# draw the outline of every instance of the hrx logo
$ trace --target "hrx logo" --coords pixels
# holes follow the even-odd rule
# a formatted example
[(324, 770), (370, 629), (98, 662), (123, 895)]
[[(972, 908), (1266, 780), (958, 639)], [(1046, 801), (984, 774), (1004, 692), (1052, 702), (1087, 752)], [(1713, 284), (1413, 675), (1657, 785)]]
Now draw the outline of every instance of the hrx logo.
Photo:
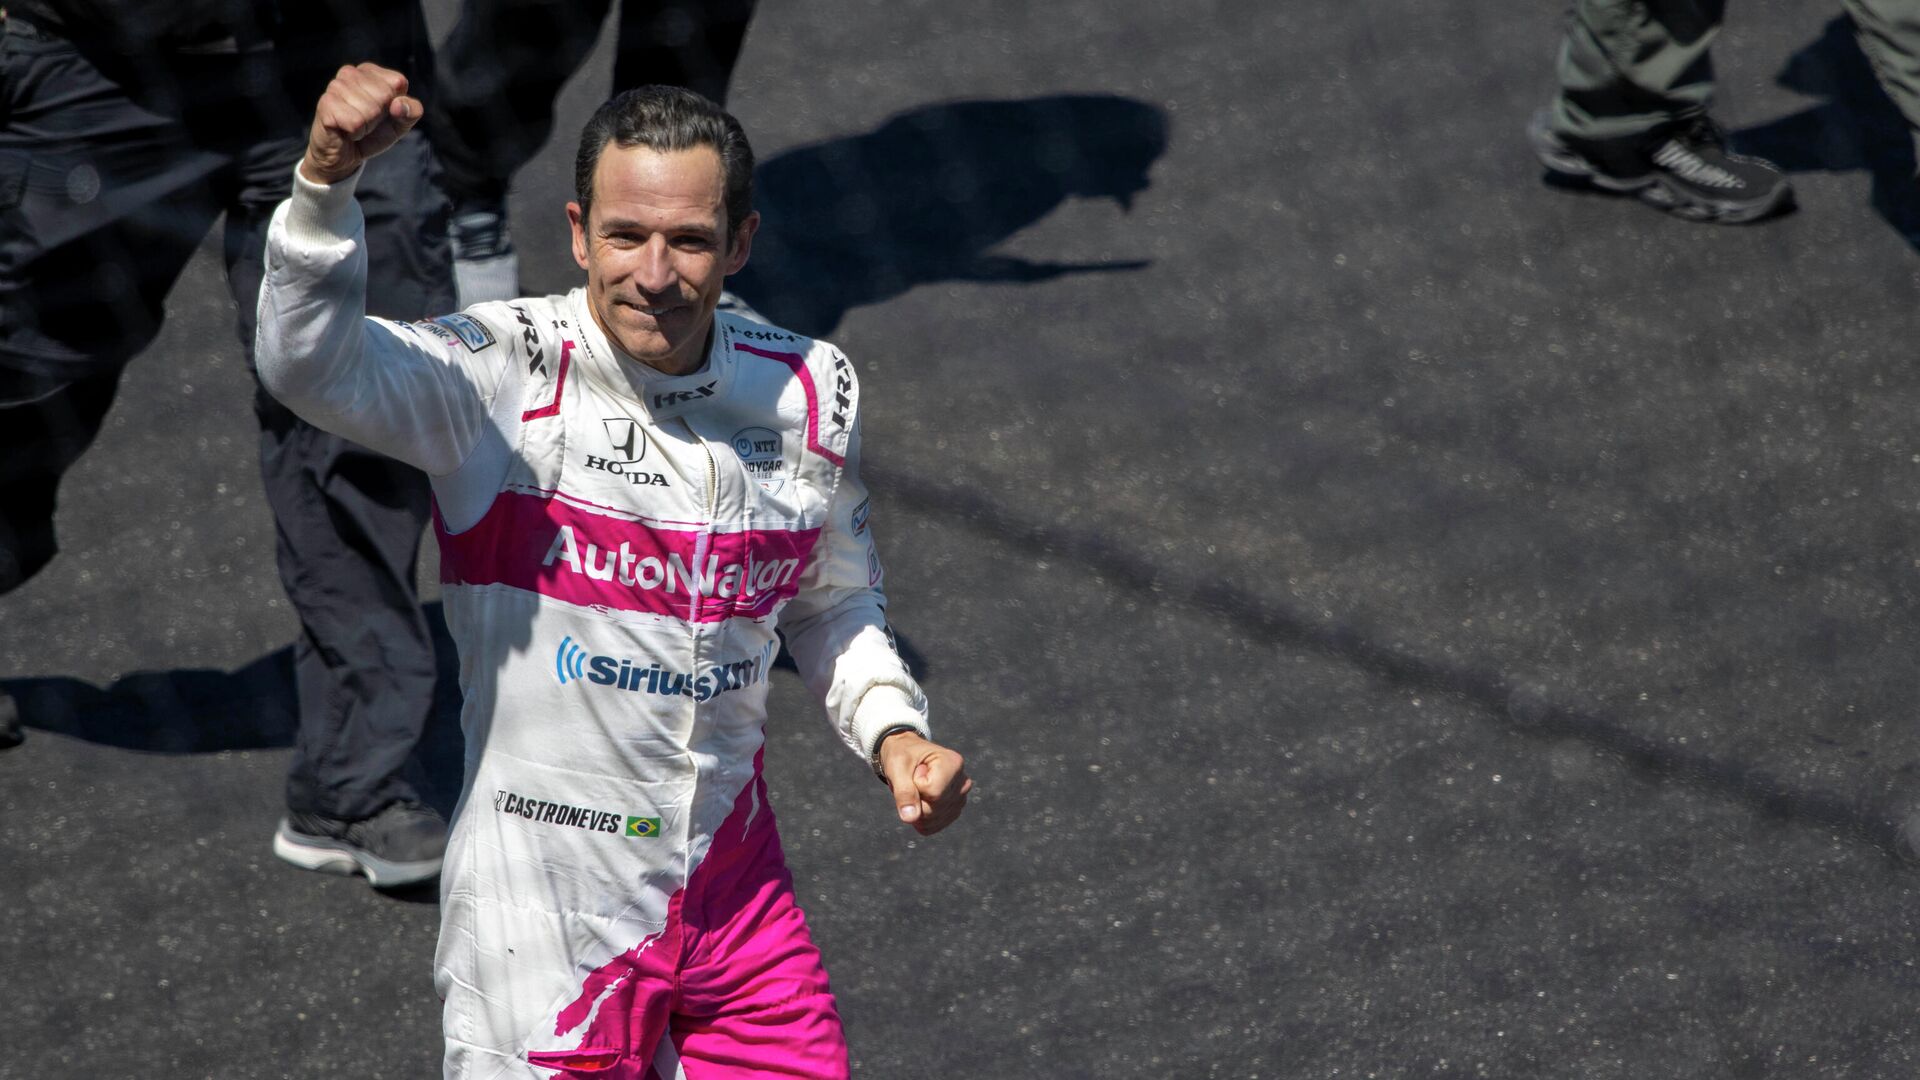
[(690, 389), (665, 392), (653, 395), (651, 401), (656, 410), (714, 396), (717, 382), (710, 382)]
[(546, 374), (543, 351), (535, 323), (523, 307), (517, 305), (513, 307), (517, 323), (521, 324), (524, 344), (528, 354), (529, 374)]
[(834, 369), (833, 403), (831, 417), (834, 424), (842, 429), (846, 428), (851, 404), (850, 394), (853, 387), (853, 378), (849, 364), (844, 356), (836, 355)]

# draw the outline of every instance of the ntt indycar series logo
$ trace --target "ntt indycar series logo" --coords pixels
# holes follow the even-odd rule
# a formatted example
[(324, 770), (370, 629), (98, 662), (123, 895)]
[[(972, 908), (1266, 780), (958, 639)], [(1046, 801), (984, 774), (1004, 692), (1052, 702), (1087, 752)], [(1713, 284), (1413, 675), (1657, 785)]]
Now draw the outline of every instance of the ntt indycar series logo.
[(556, 652), (555, 665), (556, 679), (564, 686), (581, 681), (622, 691), (672, 697), (690, 697), (696, 702), (705, 702), (721, 694), (755, 685), (763, 681), (777, 642), (771, 643), (757, 656), (692, 672), (669, 671), (656, 662), (644, 664), (628, 658), (592, 654), (569, 637), (563, 639)]

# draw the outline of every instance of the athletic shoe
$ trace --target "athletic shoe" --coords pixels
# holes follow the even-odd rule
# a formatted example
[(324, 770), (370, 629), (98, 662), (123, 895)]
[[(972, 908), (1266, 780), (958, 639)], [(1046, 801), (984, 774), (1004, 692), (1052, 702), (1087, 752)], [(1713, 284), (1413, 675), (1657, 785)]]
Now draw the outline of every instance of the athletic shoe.
[(520, 297), (518, 258), (511, 241), (504, 201), (488, 200), (457, 204), (450, 219), (449, 236), (452, 248), (457, 302), (462, 310), (480, 302), (513, 300)]
[(1633, 195), (1648, 204), (1687, 220), (1727, 224), (1754, 222), (1792, 205), (1792, 189), (1781, 169), (1764, 159), (1729, 152), (1722, 129), (1705, 115), (1660, 128), (1644, 136), (1611, 140), (1581, 140), (1559, 135), (1551, 129), (1547, 112), (1542, 110), (1528, 124), (1528, 138), (1540, 162), (1554, 174), (1610, 192)]
[(446, 823), (436, 811), (417, 802), (403, 801), (391, 804), (370, 818), (351, 821), (314, 814), (290, 813), (279, 824), (272, 847), (278, 857), (300, 868), (344, 875), (362, 874), (375, 888), (390, 888), (428, 881), (440, 872), (446, 841)]
[(0, 749), (6, 749), (20, 744), (24, 738), (24, 731), (20, 721), (17, 703), (10, 695), (0, 690)]

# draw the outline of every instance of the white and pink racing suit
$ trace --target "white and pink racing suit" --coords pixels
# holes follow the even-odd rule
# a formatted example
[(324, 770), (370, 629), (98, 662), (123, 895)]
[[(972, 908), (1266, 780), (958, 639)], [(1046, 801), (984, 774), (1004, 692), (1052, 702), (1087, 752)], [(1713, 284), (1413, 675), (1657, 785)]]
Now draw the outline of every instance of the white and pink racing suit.
[(442, 876), (442, 927), (436, 960), (449, 1077), (845, 1077), (848, 1066), (838, 1015), (785, 868), (760, 769), (768, 674), (780, 628), (803, 676), (848, 747), (869, 758), (886, 731), (903, 726), (928, 734), (925, 699), (891, 645), (858, 457), (858, 389), (850, 364), (834, 347), (732, 315), (718, 314), (707, 363), (693, 375), (668, 376), (619, 356), (591, 318), (582, 293), (490, 305), (414, 325), (364, 318), (365, 260), (352, 181), (323, 187), (301, 179), (271, 225), (257, 341), (262, 382), (308, 421), (422, 468), (433, 478), (446, 617), (460, 652), (466, 763)]

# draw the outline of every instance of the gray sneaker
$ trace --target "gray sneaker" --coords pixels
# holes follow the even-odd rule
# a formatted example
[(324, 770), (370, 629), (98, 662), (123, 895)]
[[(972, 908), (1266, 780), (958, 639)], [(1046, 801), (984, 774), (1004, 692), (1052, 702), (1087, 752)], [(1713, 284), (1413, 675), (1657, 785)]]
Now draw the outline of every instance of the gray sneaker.
[(391, 804), (370, 818), (351, 821), (314, 814), (290, 813), (278, 824), (272, 851), (283, 860), (304, 869), (346, 875), (362, 874), (376, 888), (400, 887), (430, 880), (440, 873), (446, 842), (446, 822), (435, 810), (417, 802), (403, 801)]
[(1603, 141), (1578, 140), (1555, 133), (1545, 109), (1533, 115), (1526, 134), (1540, 164), (1562, 179), (1615, 194), (1630, 195), (1651, 206), (1690, 221), (1724, 224), (1742, 224), (1766, 219), (1793, 206), (1793, 192), (1780, 168), (1764, 159), (1732, 152), (1719, 125), (1703, 115), (1675, 121), (1644, 135)]

